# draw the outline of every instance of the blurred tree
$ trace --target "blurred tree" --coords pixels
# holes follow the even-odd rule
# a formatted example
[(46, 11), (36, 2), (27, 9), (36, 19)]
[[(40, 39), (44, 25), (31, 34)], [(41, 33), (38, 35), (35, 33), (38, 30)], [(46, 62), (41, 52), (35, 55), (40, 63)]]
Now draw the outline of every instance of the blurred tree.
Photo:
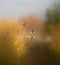
[(0, 65), (18, 65), (18, 53), (15, 45), (14, 44), (17, 37), (17, 31), (19, 31), (19, 30), (18, 26), (16, 22), (12, 20), (4, 20), (0, 21)]
[[(32, 15), (21, 17), (18, 22), (20, 23), (20, 25), (24, 26), (25, 30), (28, 31), (32, 31), (32, 29), (35, 31), (41, 31), (39, 32), (43, 31), (44, 27), (44, 23), (43, 23), (42, 19), (40, 19), (37, 15), (33, 14)], [(42, 29), (41, 30), (41, 28), (42, 28)]]
[(42, 19), (40, 19), (37, 15), (33, 14), (32, 14), (28, 16), (24, 16), (18, 19), (20, 20), (17, 22), (19, 22), (21, 27), (23, 27), (26, 33), (25, 35), (27, 36), (25, 36), (27, 39), (26, 38), (26, 42), (28, 38), (29, 39), (30, 41), (29, 42), (34, 39), (35, 40), (40, 40), (41, 41), (43, 37), (44, 27), (44, 21), (43, 23)]
[[(44, 42), (43, 35), (44, 33), (43, 32), (44, 31), (44, 22), (38, 16), (35, 15), (25, 16), (25, 17), (19, 18), (19, 21), (18, 21), (20, 24), (21, 27), (23, 27), (26, 33), (25, 36), (26, 36), (25, 39), (26, 39), (26, 42), (28, 42), (26, 43), (27, 49), (26, 53), (23, 56), (20, 57), (20, 65), (47, 65), (48, 64), (48, 58), (50, 58), (48, 56), (49, 55), (49, 51), (48, 51), (48, 43), (46, 43)], [(26, 38), (28, 36), (29, 38)], [(28, 44), (27, 44), (28, 43)]]
[(50, 52), (49, 52), (51, 63), (50, 61), (51, 64), (49, 65), (60, 65), (60, 1), (57, 2), (59, 3), (56, 3), (51, 7), (48, 8), (46, 14), (47, 15), (46, 28), (47, 31), (50, 35), (52, 40), (49, 47)]
[(59, 1), (53, 5), (51, 6), (53, 7), (49, 7), (46, 12), (47, 22), (46, 20), (46, 25), (47, 31), (49, 31), (53, 28), (51, 27), (58, 25), (56, 24), (60, 24), (60, 1)]

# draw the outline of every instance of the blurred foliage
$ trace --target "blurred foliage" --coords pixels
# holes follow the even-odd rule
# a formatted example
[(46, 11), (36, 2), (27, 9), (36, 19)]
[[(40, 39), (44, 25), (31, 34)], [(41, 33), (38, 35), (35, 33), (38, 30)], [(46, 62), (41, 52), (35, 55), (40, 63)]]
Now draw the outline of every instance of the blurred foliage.
[[(12, 20), (4, 20), (0, 22), (0, 65), (60, 65), (60, 43), (59, 45), (60, 41), (60, 24), (54, 24), (50, 23), (52, 22), (52, 19), (48, 19), (50, 20), (46, 22), (46, 27), (48, 28), (50, 35), (51, 33), (51, 37), (52, 41), (50, 43), (49, 41), (47, 42), (48, 37), (46, 40), (47, 35), (45, 38), (44, 36), (44, 32), (43, 34), (44, 28), (44, 24), (39, 18), (34, 15), (31, 16), (26, 17), (24, 17), (21, 19), (20, 19), (18, 23), (14, 20), (10, 21)], [(47, 17), (50, 18), (50, 16)], [(19, 23), (21, 24), (18, 24)]]
[(17, 65), (18, 63), (18, 56), (16, 48), (14, 44), (15, 40), (16, 40), (17, 34), (16, 30), (18, 30), (18, 28), (16, 24), (16, 22), (14, 22), (10, 21), (10, 22), (7, 20), (3, 21), (0, 21), (0, 65)]
[(58, 25), (56, 24), (60, 24), (60, 1), (57, 1), (57, 2), (49, 7), (46, 12), (46, 18), (47, 16), (46, 24), (46, 28), (48, 32), (53, 28), (51, 27)]
[(46, 16), (47, 16), (47, 20), (45, 24), (46, 24), (46, 30), (51, 37), (51, 42), (49, 46), (49, 56), (50, 62), (49, 60), (50, 64), (51, 65), (60, 65), (60, 1), (59, 1), (47, 9)]
[[(18, 26), (20, 25), (14, 20), (8, 20), (10, 19), (6, 20), (8, 19), (2, 20), (0, 22), (0, 64), (3, 65), (24, 65), (29, 64), (33, 62), (34, 65), (34, 61), (35, 57), (34, 59), (32, 58), (34, 55), (35, 54), (31, 55), (28, 54), (32, 53), (30, 51), (30, 49), (34, 50), (34, 54), (35, 52), (36, 54), (35, 49), (32, 49), (34, 47), (34, 45), (32, 46), (32, 44), (33, 43), (35, 43), (35, 42), (32, 42), (32, 41), (34, 38), (34, 41), (36, 40), (36, 42), (37, 45), (38, 41), (38, 40), (35, 39), (37, 39), (36, 36), (37, 38), (37, 35), (39, 36), (38, 39), (40, 36), (40, 32), (39, 34), (40, 30), (44, 31), (42, 29), (44, 28), (40, 29), (40, 27), (39, 29), (40, 25), (43, 27), (43, 25), (41, 25), (43, 23), (39, 20), (41, 19), (37, 19), (39, 18), (34, 16), (35, 15), (32, 16), (30, 16), (25, 19), (26, 18), (22, 18), (24, 19), (23, 23), (25, 20), (26, 24), (25, 27), (21, 26), (22, 25)], [(37, 29), (39, 32), (37, 33)], [(33, 24), (36, 23), (36, 25)], [(29, 37), (30, 35), (31, 37), (32, 38)], [(30, 60), (31, 61), (28, 60), (29, 58)], [(27, 31), (30, 30), (29, 32)], [(38, 59), (37, 56), (36, 58)], [(29, 24), (28, 22), (29, 20)], [(42, 23), (40, 24), (38, 23)], [(33, 31), (32, 29), (33, 27)], [(31, 43), (31, 45), (29, 44)], [(33, 47), (31, 48), (31, 46)], [(31, 60), (30, 58), (31, 56)], [(37, 61), (36, 59), (35, 61)], [(39, 51), (38, 52), (39, 54)]]
[(22, 25), (26, 31), (27, 32), (33, 32), (31, 31), (35, 32), (39, 32), (42, 33), (44, 29), (44, 25), (43, 20), (36, 15), (34, 14), (29, 14), (31, 15), (27, 16), (20, 17), (18, 22), (19, 22), (21, 27)]

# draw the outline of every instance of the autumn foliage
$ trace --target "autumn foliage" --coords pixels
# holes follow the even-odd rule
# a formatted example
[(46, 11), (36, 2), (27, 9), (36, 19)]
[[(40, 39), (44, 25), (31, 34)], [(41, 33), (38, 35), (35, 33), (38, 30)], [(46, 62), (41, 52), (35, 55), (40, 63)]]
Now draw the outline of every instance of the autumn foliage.
[[(21, 60), (25, 58), (26, 59), (24, 56), (26, 56), (23, 54), (27, 54), (28, 50), (29, 52), (29, 47), (31, 47), (27, 44), (31, 43), (31, 45), (35, 42), (31, 41), (32, 39), (36, 41), (38, 41), (34, 39), (36, 38), (30, 38), (29, 36), (33, 36), (34, 35), (36, 37), (41, 36), (42, 39), (42, 35), (40, 34), (43, 34), (44, 25), (42, 21), (43, 20), (38, 19), (40, 18), (34, 15), (29, 15), (31, 16), (24, 17), (19, 19), (19, 21), (14, 20), (10, 19), (6, 19), (0, 20), (0, 54), (1, 52), (0, 57), (0, 64), (6, 65), (4, 64), (8, 65), (6, 64), (11, 65), (19, 65), (21, 63), (26, 63), (24, 59), (23, 61)], [(33, 33), (32, 35), (30, 34)], [(29, 37), (29, 39), (27, 38)], [(28, 56), (27, 58), (29, 58)]]
[[(3, 65), (41, 65), (39, 64), (43, 65), (47, 65), (47, 64), (49, 65), (50, 63), (55, 64), (53, 63), (59, 64), (60, 54), (60, 24), (52, 26), (50, 26), (51, 30), (50, 35), (45, 32), (46, 31), (45, 22), (40, 18), (36, 15), (33, 14), (28, 16), (23, 16), (21, 17), (17, 20), (13, 19), (15, 20), (11, 19), (6, 19), (0, 20), (0, 64)], [(51, 38), (48, 38), (49, 37)]]

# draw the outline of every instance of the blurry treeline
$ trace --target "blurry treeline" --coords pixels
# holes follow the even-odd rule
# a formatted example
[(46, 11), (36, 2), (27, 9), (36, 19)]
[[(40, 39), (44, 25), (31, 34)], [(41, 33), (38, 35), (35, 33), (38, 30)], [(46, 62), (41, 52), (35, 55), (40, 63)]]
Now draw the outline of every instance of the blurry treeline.
[(56, 3), (47, 9), (46, 14), (46, 18), (47, 18), (45, 22), (39, 17), (37, 15), (33, 14), (32, 14), (28, 16), (24, 16), (19, 18), (18, 21), (9, 19), (6, 19), (0, 20), (0, 65), (60, 65), (60, 43), (59, 45), (60, 41), (60, 6), (59, 8), (60, 4), (59, 2), (57, 3)]
[(49, 46), (49, 48), (50, 54), (49, 52), (51, 61), (50, 63), (53, 65), (60, 65), (60, 1), (58, 0), (57, 1), (57, 2), (53, 4), (50, 8), (47, 9), (46, 14), (47, 19), (45, 25), (46, 30), (45, 30), (47, 33), (51, 38), (51, 42)]

